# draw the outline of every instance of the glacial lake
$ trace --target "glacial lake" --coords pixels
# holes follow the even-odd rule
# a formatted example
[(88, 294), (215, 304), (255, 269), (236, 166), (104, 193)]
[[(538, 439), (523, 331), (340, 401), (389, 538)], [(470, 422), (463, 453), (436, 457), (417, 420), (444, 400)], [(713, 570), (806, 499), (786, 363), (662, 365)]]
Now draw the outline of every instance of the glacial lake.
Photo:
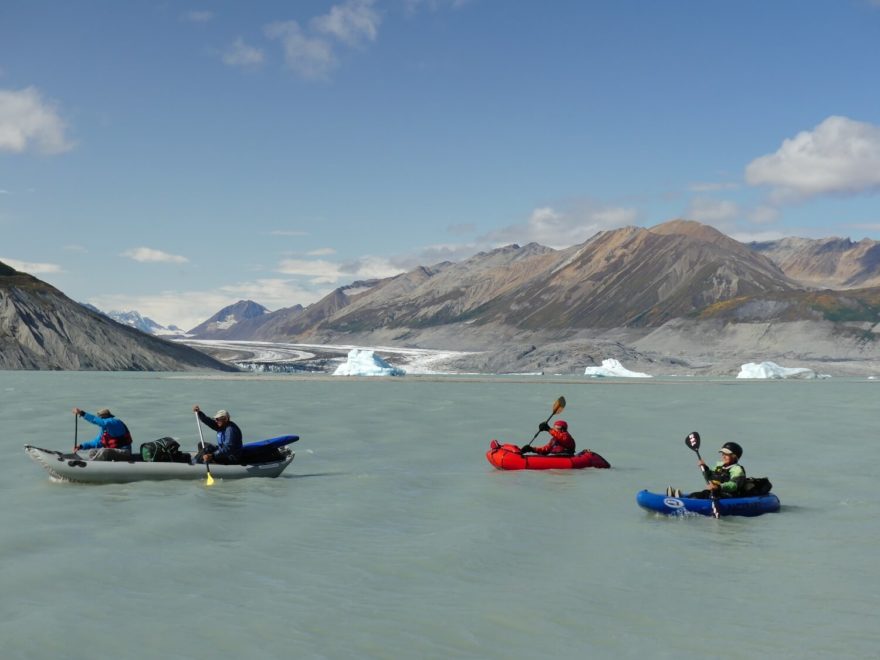
[[(572, 377), (407, 377), (392, 379), (196, 374), (0, 372), (2, 539), (0, 627), (4, 658), (490, 658), (876, 658), (880, 647), (879, 498), (871, 466), (877, 441), (878, 381), (834, 379), (814, 381), (739, 381), (732, 379), (603, 380)], [(198, 402), (207, 412), (226, 407), (249, 441), (291, 433), (300, 435), (293, 463), (280, 478), (203, 483), (182, 481), (90, 486), (55, 482), (22, 450), (25, 444), (68, 451), (74, 440), (74, 405), (90, 411), (107, 406), (129, 424), (136, 444), (170, 434), (192, 449), (198, 439), (191, 407)], [(702, 455), (713, 462), (723, 441), (740, 442), (749, 475), (770, 477), (782, 502), (782, 512), (754, 518), (661, 518), (636, 507), (638, 490), (699, 489), (703, 480), (683, 437), (693, 429), (702, 433)], [(580, 448), (592, 448), (611, 462), (612, 470), (500, 472), (484, 459), (490, 439), (526, 443), (560, 394), (568, 401), (563, 414)], [(78, 437), (91, 438), (97, 428), (79, 420)]]

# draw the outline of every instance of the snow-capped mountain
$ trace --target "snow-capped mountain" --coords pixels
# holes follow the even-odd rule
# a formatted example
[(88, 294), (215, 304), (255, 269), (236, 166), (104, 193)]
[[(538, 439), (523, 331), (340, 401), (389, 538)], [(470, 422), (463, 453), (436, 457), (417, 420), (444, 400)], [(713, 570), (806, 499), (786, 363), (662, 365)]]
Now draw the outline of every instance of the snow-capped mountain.
[(250, 300), (241, 300), (222, 309), (207, 320), (190, 330), (189, 335), (201, 338), (235, 338), (234, 327), (242, 322), (262, 317), (268, 313), (267, 308)]
[(197, 369), (235, 370), (231, 365), (220, 362), (197, 350), (179, 343), (146, 334), (113, 321), (107, 316), (77, 303), (47, 283), (0, 262), (0, 369), (33, 370), (175, 371)]
[(107, 312), (87, 303), (82, 303), (88, 308), (94, 311), (102, 314), (118, 322), (129, 326), (148, 334), (159, 336), (185, 336), (186, 332), (175, 325), (164, 326), (147, 317), (142, 316), (139, 312), (133, 310), (129, 311), (120, 311), (114, 310)]

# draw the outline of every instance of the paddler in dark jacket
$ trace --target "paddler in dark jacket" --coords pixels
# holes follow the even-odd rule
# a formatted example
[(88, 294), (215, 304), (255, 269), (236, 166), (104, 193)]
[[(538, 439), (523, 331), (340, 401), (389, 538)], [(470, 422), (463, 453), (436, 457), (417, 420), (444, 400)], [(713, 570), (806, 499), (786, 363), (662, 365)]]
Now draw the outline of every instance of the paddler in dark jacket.
[(93, 439), (76, 446), (73, 450), (90, 449), (89, 456), (90, 460), (101, 460), (105, 461), (122, 460), (126, 461), (131, 459), (131, 453), (132, 437), (126, 425), (106, 408), (101, 409), (94, 415), (78, 408), (73, 408), (73, 414), (83, 417), (87, 421), (101, 428), (97, 436)]
[(547, 444), (541, 447), (533, 447), (530, 445), (526, 445), (521, 448), (521, 453), (534, 452), (541, 455), (573, 454), (576, 446), (574, 438), (568, 433), (568, 423), (562, 420), (557, 420), (552, 429), (546, 422), (542, 422), (539, 426), (539, 432), (545, 431), (550, 433), (551, 439)]
[(212, 462), (224, 464), (239, 464), (242, 448), (242, 434), (240, 428), (231, 420), (228, 411), (224, 410), (217, 411), (212, 419), (203, 413), (198, 405), (194, 405), (192, 410), (197, 413), (199, 420), (207, 426), (217, 432), (217, 445), (205, 443), (204, 447), (197, 456), (197, 462)]

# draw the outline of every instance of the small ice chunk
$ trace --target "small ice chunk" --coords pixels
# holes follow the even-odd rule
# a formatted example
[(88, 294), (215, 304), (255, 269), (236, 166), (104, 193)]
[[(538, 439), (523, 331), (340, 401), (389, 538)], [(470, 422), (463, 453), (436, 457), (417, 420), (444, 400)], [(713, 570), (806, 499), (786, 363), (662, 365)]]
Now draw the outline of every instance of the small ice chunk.
[(808, 368), (785, 368), (773, 362), (766, 361), (759, 363), (749, 363), (743, 364), (737, 377), (739, 379), (771, 379), (804, 378), (809, 379), (816, 378), (815, 372)]
[(379, 356), (373, 350), (353, 348), (349, 351), (346, 361), (339, 365), (334, 372), (334, 375), (340, 376), (398, 376), (406, 374), (404, 370), (391, 365)]
[(601, 367), (587, 367), (585, 370), (585, 375), (595, 377), (616, 377), (639, 378), (652, 378), (649, 374), (631, 371), (623, 367), (619, 361), (615, 359), (604, 359)]

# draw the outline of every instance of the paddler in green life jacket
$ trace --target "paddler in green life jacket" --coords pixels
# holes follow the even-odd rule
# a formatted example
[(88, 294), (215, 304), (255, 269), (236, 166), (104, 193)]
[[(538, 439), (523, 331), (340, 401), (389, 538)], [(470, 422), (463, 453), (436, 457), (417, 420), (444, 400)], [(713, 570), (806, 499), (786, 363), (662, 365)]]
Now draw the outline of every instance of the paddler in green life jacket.
[(714, 493), (717, 498), (737, 497), (741, 492), (746, 479), (746, 471), (739, 463), (743, 450), (741, 446), (734, 442), (726, 442), (719, 451), (722, 460), (710, 471), (703, 459), (698, 459), (698, 464), (703, 471), (708, 471), (708, 482), (706, 490), (691, 493), (688, 497), (704, 499), (710, 499)]

